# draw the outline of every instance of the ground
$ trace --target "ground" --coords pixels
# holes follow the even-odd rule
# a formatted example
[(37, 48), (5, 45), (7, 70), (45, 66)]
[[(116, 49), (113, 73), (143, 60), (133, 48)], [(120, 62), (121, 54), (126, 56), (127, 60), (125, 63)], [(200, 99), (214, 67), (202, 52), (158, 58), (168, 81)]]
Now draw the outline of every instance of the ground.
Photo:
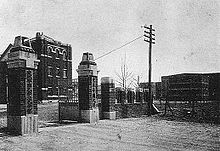
[[(9, 136), (0, 133), (0, 150), (16, 150), (20, 151), (29, 150), (54, 150), (63, 151), (67, 150), (86, 151), (93, 150), (91, 151), (102, 150), (110, 151), (117, 150), (119, 151), (124, 150), (132, 150), (130, 151), (139, 150), (190, 150), (220, 150), (220, 126), (218, 125), (205, 124), (189, 122), (181, 122), (164, 120), (157, 116), (137, 118), (130, 118), (114, 120), (101, 120), (95, 124), (72, 123), (59, 125), (55, 123), (51, 122), (52, 126), (48, 126), (46, 120), (57, 118), (57, 112), (53, 113), (47, 109), (54, 110), (55, 105), (41, 105), (39, 111), (40, 125), (39, 134), (27, 136)], [(51, 116), (44, 121), (42, 120), (47, 114), (47, 110)]]

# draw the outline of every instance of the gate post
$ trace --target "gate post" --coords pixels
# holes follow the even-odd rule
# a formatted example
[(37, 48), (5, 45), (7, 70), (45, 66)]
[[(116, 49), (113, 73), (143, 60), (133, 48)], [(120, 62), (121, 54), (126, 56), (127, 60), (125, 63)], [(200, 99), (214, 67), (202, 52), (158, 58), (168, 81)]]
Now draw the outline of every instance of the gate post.
[(37, 60), (37, 55), (32, 48), (29, 39), (25, 37), (19, 36), (15, 38), (14, 47), (10, 51), (8, 55), (7, 67), (8, 69), (8, 93), (7, 116), (7, 128), (15, 134), (23, 135), (25, 134), (38, 133), (38, 126), (37, 103), (37, 67), (39, 60)]
[(116, 96), (115, 91), (115, 84), (113, 79), (109, 77), (104, 77), (102, 78), (101, 79), (101, 97), (103, 117), (104, 119), (108, 119), (115, 120), (116, 118), (116, 114), (114, 106), (115, 104), (115, 98), (116, 100), (115, 94)]
[(79, 110), (79, 121), (82, 122), (86, 122), (91, 123), (98, 122), (99, 118), (98, 100), (97, 98), (98, 78), (98, 72), (97, 65), (94, 61), (93, 54), (86, 52), (88, 53), (83, 53), (82, 61), (80, 63), (77, 70), (78, 74), (78, 82)]

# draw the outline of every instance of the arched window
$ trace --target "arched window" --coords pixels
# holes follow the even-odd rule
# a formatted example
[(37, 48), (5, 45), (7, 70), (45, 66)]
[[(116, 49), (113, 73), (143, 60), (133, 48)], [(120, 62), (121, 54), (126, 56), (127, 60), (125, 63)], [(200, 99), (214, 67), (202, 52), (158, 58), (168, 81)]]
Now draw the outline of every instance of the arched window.
[(60, 68), (57, 67), (56, 70), (56, 77), (60, 77)]
[(59, 49), (57, 47), (56, 52), (56, 58), (59, 58)]
[(67, 78), (67, 69), (63, 69), (63, 78)]
[(65, 50), (63, 53), (63, 60), (67, 60), (67, 54)]
[(52, 66), (48, 66), (48, 76), (52, 76)]
[(53, 49), (50, 45), (47, 49), (47, 53), (50, 57)]

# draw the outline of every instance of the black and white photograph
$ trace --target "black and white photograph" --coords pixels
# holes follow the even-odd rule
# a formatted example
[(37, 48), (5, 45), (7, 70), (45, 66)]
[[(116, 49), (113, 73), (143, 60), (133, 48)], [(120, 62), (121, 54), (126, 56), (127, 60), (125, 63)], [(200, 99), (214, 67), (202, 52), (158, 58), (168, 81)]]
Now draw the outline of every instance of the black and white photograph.
[(5, 151), (220, 151), (220, 0), (0, 0), (0, 150)]

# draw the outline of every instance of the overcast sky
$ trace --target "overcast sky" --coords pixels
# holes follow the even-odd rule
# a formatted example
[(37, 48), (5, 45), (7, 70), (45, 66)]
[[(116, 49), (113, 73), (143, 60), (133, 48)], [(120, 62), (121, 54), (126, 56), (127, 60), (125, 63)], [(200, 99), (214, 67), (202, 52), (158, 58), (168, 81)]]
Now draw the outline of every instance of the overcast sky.
[[(115, 48), (119, 47), (124, 44), (143, 34), (143, 29), (140, 27), (145, 24), (148, 25), (152, 24), (155, 29), (156, 39), (156, 43), (153, 47), (153, 54), (152, 58), (153, 68), (152, 81), (160, 81), (160, 76), (186, 72), (220, 72), (220, 0), (62, 0), (0, 0), (0, 54), (4, 51), (9, 43), (13, 43), (15, 36), (22, 35), (30, 37), (34, 37), (37, 31), (43, 32), (44, 34), (62, 42), (71, 44), (73, 52), (73, 77), (77, 77), (76, 69), (82, 57), (82, 52), (92, 52), (96, 58)], [(136, 76), (141, 75), (141, 81), (148, 81), (148, 45), (142, 38), (125, 47), (102, 58), (96, 61), (100, 70), (100, 77), (107, 76), (115, 77), (115, 72), (119, 72), (122, 61), (126, 56), (126, 60), (129, 70), (133, 72)]]

